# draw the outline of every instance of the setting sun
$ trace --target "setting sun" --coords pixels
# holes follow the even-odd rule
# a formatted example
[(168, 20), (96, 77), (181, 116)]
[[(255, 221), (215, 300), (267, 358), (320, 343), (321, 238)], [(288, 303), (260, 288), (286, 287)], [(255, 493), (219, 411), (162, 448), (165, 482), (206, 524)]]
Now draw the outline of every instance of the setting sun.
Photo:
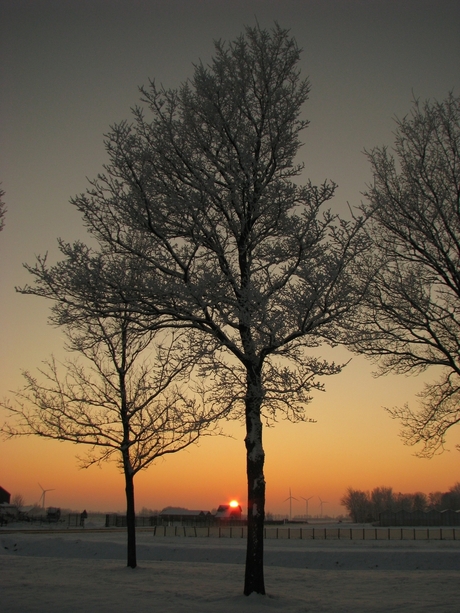
[(231, 506), (229, 507), (235, 508), (239, 506), (239, 504), (236, 500), (232, 500), (233, 501), (230, 501), (229, 505)]

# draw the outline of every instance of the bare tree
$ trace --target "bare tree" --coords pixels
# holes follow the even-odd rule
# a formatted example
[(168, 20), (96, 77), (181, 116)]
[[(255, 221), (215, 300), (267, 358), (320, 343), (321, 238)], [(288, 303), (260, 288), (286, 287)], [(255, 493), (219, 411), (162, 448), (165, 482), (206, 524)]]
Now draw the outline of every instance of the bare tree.
[(24, 497), (19, 493), (16, 494), (11, 497), (11, 505), (15, 506), (19, 511), (25, 504)]
[(413, 511), (419, 511), (424, 512), (427, 510), (428, 506), (428, 499), (427, 495), (422, 492), (415, 492), (413, 495)]
[(414, 493), (394, 493), (391, 487), (377, 487), (370, 492), (366, 492), (349, 488), (341, 500), (341, 504), (346, 507), (351, 517), (353, 522), (361, 522), (378, 521), (381, 513), (389, 511), (398, 511), (403, 510), (411, 513), (415, 511), (426, 511), (428, 506), (428, 497), (424, 494), (420, 492)]
[(397, 121), (394, 155), (385, 147), (372, 149), (368, 154), (374, 176), (374, 182), (366, 194), (365, 212), (374, 218), (370, 228), (377, 257), (383, 264), (376, 276), (354, 326), (357, 333), (356, 349), (378, 361), (379, 373), (419, 373), (432, 366), (440, 367), (439, 379), (425, 386), (420, 395), (420, 407), (416, 411), (406, 406), (389, 410), (390, 416), (402, 420), (402, 438), (407, 445), (423, 444), (419, 455), (429, 457), (444, 448), (446, 432), (460, 421), (460, 200), (460, 98), (451, 94), (442, 102), (415, 102), (411, 114)]
[(370, 497), (373, 518), (377, 520), (379, 519), (379, 513), (386, 511), (391, 511), (393, 506), (394, 501), (394, 497), (393, 493), (392, 488), (388, 487), (377, 487), (372, 490)]
[(53, 267), (48, 267), (45, 259), (39, 259), (35, 267), (29, 269), (36, 278), (36, 286), (25, 288), (24, 292), (44, 296), (53, 300), (52, 323), (61, 326), (68, 340), (68, 349), (84, 357), (84, 362), (70, 358), (60, 365), (53, 359), (45, 363), (38, 378), (27, 372), (23, 373), (26, 383), (23, 389), (16, 393), (16, 403), (5, 402), (1, 405), (11, 413), (11, 419), (3, 425), (2, 431), (7, 437), (35, 435), (50, 439), (73, 442), (88, 447), (88, 453), (80, 459), (82, 467), (111, 460), (117, 461), (124, 474), (127, 508), (127, 565), (136, 568), (134, 476), (158, 458), (181, 450), (196, 442), (216, 417), (211, 410), (204, 408), (183, 385), (188, 380), (193, 364), (193, 355), (184, 349), (184, 332), (162, 337), (160, 342), (155, 327), (146, 328), (138, 315), (133, 314), (120, 289), (123, 283), (132, 284), (137, 273), (120, 260), (93, 253), (79, 243), (74, 246), (60, 245), (68, 258)]
[(460, 483), (458, 482), (445, 493), (438, 491), (430, 493), (428, 497), (428, 507), (435, 510), (440, 511), (447, 509), (460, 510)]
[(244, 594), (265, 593), (263, 570), (263, 531), (265, 504), (264, 451), (262, 443), (263, 418), (283, 414), (292, 420), (305, 419), (305, 407), (311, 399), (311, 390), (323, 390), (321, 377), (339, 373), (343, 366), (317, 358), (317, 348), (325, 341), (334, 344), (338, 326), (344, 324), (351, 309), (359, 302), (366, 285), (357, 273), (366, 242), (360, 233), (361, 219), (341, 220), (322, 207), (334, 195), (335, 185), (326, 181), (319, 188), (309, 182), (301, 187), (295, 180), (303, 168), (293, 162), (300, 146), (299, 134), (308, 124), (300, 118), (301, 107), (308, 97), (309, 82), (301, 80), (297, 66), (300, 51), (288, 32), (276, 25), (271, 32), (251, 27), (232, 43), (216, 42), (216, 55), (209, 66), (196, 64), (193, 78), (177, 90), (167, 90), (153, 83), (141, 92), (147, 109), (135, 108), (133, 125), (124, 122), (113, 127), (106, 140), (110, 162), (88, 191), (72, 201), (83, 214), (86, 225), (105, 250), (125, 253), (142, 272), (139, 284), (131, 286), (130, 299), (143, 317), (161, 321), (166, 326), (184, 327), (195, 332), (195, 342), (207, 351), (200, 366), (211, 384), (207, 397), (211, 405), (245, 416), (248, 492), (248, 534)]
[(346, 508), (353, 522), (360, 523), (368, 522), (372, 517), (372, 504), (369, 492), (365, 492), (360, 490), (355, 490), (349, 486), (346, 493), (341, 500), (341, 505)]
[(3, 197), (5, 193), (0, 187), (0, 231), (3, 229), (4, 225), (4, 219), (6, 211), (5, 204), (3, 200)]
[(444, 508), (449, 508), (458, 511), (460, 510), (460, 482), (455, 483), (443, 496)]

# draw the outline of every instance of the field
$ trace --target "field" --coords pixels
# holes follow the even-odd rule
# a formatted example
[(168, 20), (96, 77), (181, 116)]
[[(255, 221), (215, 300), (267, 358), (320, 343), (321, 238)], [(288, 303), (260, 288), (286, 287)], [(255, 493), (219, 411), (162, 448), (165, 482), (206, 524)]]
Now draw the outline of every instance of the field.
[(259, 613), (263, 612), (304, 613), (333, 613), (414, 612), (457, 613), (460, 600), (460, 541), (331, 541), (265, 540), (265, 555), (267, 596), (244, 597), (242, 593), (245, 553), (245, 539), (164, 537), (153, 537), (152, 529), (138, 531), (138, 569), (125, 568), (125, 534), (121, 531), (16, 532), (5, 530), (0, 531), (0, 585), (2, 610), (11, 613), (45, 612), (50, 613), (119, 613), (129, 611), (137, 613)]

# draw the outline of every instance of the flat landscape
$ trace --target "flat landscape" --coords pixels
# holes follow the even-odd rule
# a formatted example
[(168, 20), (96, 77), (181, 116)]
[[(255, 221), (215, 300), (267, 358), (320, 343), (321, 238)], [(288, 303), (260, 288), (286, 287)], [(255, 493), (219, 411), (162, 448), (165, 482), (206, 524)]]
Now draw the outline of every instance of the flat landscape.
[(248, 598), (242, 595), (245, 554), (245, 539), (211, 538), (155, 537), (150, 529), (138, 531), (138, 567), (134, 570), (125, 567), (126, 539), (123, 531), (16, 532), (9, 530), (0, 531), (0, 583), (2, 610), (11, 613), (45, 612), (50, 613), (73, 613), (78, 610), (87, 613), (155, 612), (174, 613), (234, 613), (281, 611), (288, 613), (329, 613), (414, 612), (457, 613), (460, 600), (460, 541), (337, 541), (265, 540), (265, 573), (267, 597), (253, 595)]

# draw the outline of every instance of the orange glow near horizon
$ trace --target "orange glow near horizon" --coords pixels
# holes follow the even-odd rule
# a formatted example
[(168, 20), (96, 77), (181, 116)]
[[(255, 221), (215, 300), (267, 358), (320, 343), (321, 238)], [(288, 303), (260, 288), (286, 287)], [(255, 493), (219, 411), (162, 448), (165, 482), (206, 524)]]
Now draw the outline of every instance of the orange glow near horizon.
[[(318, 422), (294, 424), (281, 420), (272, 428), (264, 428), (266, 495), (266, 512), (283, 515), (289, 514), (289, 503), (285, 501), (292, 487), (292, 512), (294, 516), (306, 514), (304, 498), (309, 498), (308, 511), (312, 517), (320, 513), (320, 499), (328, 502), (324, 508), (324, 514), (337, 515), (346, 512), (339, 502), (349, 487), (366, 491), (381, 486), (392, 487), (394, 491), (404, 493), (446, 491), (460, 479), (455, 443), (460, 443), (459, 430), (452, 430), (448, 438), (450, 451), (427, 461), (414, 457), (414, 449), (403, 446), (398, 436), (399, 424), (388, 417), (381, 405), (400, 406), (404, 401), (415, 402), (414, 395), (423, 385), (422, 377), (389, 377), (374, 379), (370, 376), (370, 366), (361, 358), (354, 358), (341, 375), (328, 380), (326, 393), (316, 395), (306, 413)], [(245, 428), (237, 421), (222, 423), (227, 437), (204, 437), (198, 445), (159, 460), (135, 477), (136, 510), (159, 510), (171, 506), (212, 511), (229, 498), (228, 491), (233, 492), (232, 501), (246, 508)], [(12, 494), (23, 494), (26, 504), (36, 503), (42, 495), (38, 482), (46, 489), (53, 488), (46, 497), (47, 505), (80, 510), (125, 512), (124, 477), (113, 462), (80, 470), (75, 456), (83, 453), (81, 446), (30, 437), (3, 441), (1, 486)], [(0, 418), (6, 418), (5, 413), (0, 410)]]
[[(1, 184), (7, 211), (0, 237), (0, 341), (0, 428), (11, 416), (1, 402), (14, 401), (12, 390), (23, 389), (22, 370), (41, 380), (38, 370), (51, 354), (58, 362), (81, 357), (66, 352), (64, 330), (49, 324), (51, 300), (15, 291), (37, 281), (24, 265), (35, 267), (37, 254), (46, 255), (50, 267), (66, 259), (58, 246), (57, 237), (72, 246), (76, 240), (98, 251), (97, 237), (89, 232), (77, 207), (68, 203), (72, 197), (92, 188), (85, 177), (96, 178), (110, 160), (102, 135), (124, 119), (132, 122), (131, 108), (140, 105), (138, 85), (152, 80), (174, 90), (194, 75), (193, 63), (209, 64), (216, 55), (212, 40), (234, 41), (259, 14), (262, 31), (278, 22), (281, 3), (250, 0), (243, 2), (175, 2), (177, 10), (166, 9), (166, 1), (137, 2), (135, 11), (125, 2), (99, 2), (89, 29), (86, 2), (60, 2), (58, 29), (54, 12), (42, 9), (40, 3), (31, 11), (24, 11), (25, 2), (10, 2), (2, 15), (2, 44), (11, 52), (2, 55), (2, 115), (1, 149), (9, 153), (2, 158)], [(324, 207), (348, 220), (356, 213), (374, 175), (363, 150), (394, 143), (394, 117), (404, 117), (412, 110), (412, 86), (420, 100), (443, 100), (449, 91), (460, 92), (457, 22), (460, 8), (439, 11), (434, 2), (405, 28), (400, 27), (402, 15), (411, 15), (413, 1), (401, 11), (382, 10), (383, 2), (368, 2), (364, 12), (359, 2), (289, 2), (283, 3), (283, 24), (304, 50), (297, 68), (313, 82), (311, 94), (298, 119), (312, 124), (298, 136), (302, 144), (292, 163), (306, 169), (292, 180), (297, 186), (320, 185), (327, 178), (337, 184), (335, 196)], [(316, 423), (284, 421), (281, 413), (263, 429), (266, 494), (265, 512), (277, 517), (313, 516), (345, 514), (341, 501), (349, 487), (366, 492), (384, 486), (403, 493), (446, 491), (460, 481), (460, 424), (447, 432), (446, 452), (429, 460), (415, 457), (416, 448), (406, 447), (398, 436), (401, 427), (383, 409), (404, 406), (417, 407), (424, 384), (441, 378), (435, 366), (418, 376), (389, 375), (375, 379), (373, 364), (341, 347), (317, 346), (313, 336), (309, 356), (346, 366), (340, 374), (323, 378), (325, 393), (313, 389), (305, 414)], [(245, 428), (237, 419), (219, 422), (224, 436), (203, 436), (198, 444), (158, 459), (134, 478), (136, 514), (172, 507), (213, 512), (233, 499), (248, 513)], [(36, 437), (5, 439), (0, 436), (0, 486), (29, 505), (39, 502), (45, 488), (47, 505), (77, 511), (126, 513), (124, 476), (114, 461), (80, 470), (76, 456), (85, 456), (88, 447)], [(427, 44), (427, 32), (444, 34), (440, 44)], [(343, 28), (342, 8), (330, 19), (331, 8), (342, 4), (347, 26)]]

